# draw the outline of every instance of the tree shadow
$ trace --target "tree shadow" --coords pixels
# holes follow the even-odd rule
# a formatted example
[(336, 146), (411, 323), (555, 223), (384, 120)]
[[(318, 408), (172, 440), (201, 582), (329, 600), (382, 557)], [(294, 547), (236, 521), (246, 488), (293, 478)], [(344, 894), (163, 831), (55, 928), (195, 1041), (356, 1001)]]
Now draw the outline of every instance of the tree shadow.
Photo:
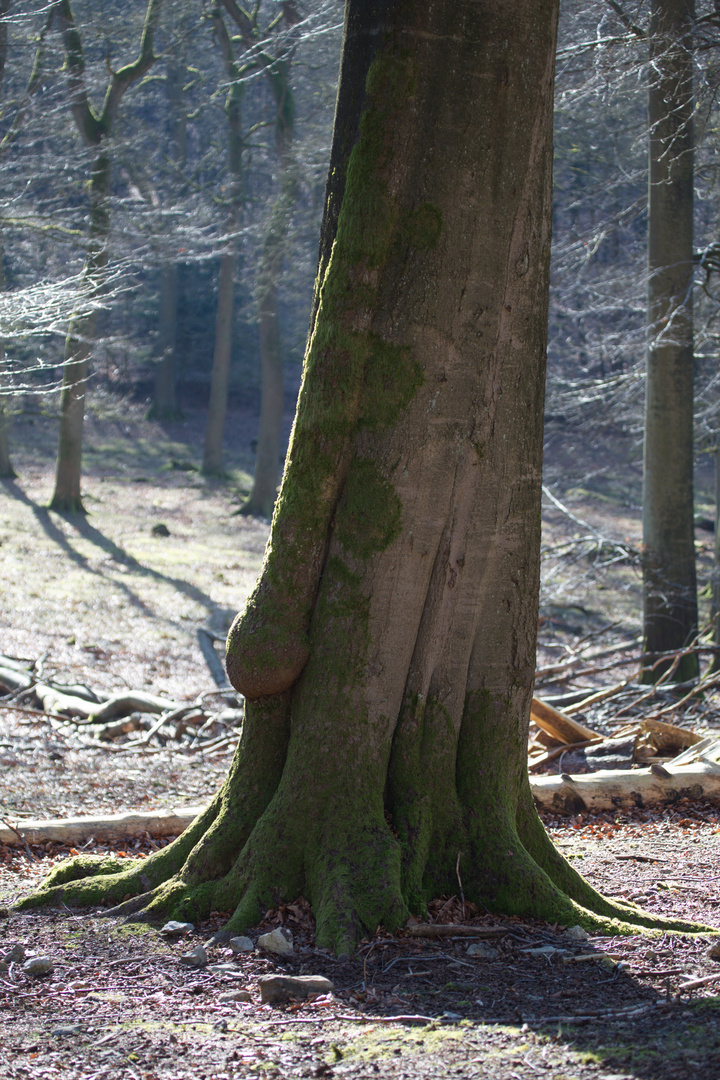
[[(59, 547), (68, 558), (78, 567), (101, 578), (107, 577), (102, 571), (92, 566), (84, 555), (76, 549), (68, 538), (56, 524), (52, 515), (60, 516), (74, 529), (77, 534), (103, 551), (117, 564), (129, 568), (136, 574), (170, 586), (183, 595), (204, 607), (209, 615), (219, 610), (219, 605), (198, 587), (180, 578), (172, 577), (143, 564), (91, 524), (84, 514), (62, 514), (39, 505), (26, 494), (14, 479), (6, 479), (1, 482), (9, 495), (29, 507), (48, 538)], [(125, 595), (132, 605), (147, 615), (154, 614), (127, 582), (113, 578), (113, 582)]]
[[(694, 1002), (668, 1001), (651, 991), (646, 991), (635, 1009), (618, 1007), (614, 1016), (613, 999), (608, 1000), (605, 1014), (583, 1019), (581, 995), (576, 1004), (577, 1017), (573, 1018), (571, 1007), (566, 1017), (526, 1023), (527, 1027), (553, 1044), (571, 1050), (601, 1075), (606, 1075), (606, 1069), (614, 1077), (631, 1077), (642, 1080), (717, 1080), (720, 1075), (720, 997), (705, 998)], [(576, 1075), (577, 1064), (573, 1063), (567, 1076)]]

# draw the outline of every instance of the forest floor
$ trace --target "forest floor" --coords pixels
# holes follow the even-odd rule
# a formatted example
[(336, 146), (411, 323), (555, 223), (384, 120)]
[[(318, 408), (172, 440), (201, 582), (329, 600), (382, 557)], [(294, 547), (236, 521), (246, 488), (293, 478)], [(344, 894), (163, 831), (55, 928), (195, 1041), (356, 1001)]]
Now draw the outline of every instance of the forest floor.
[[(30, 956), (50, 956), (53, 973), (34, 979), (15, 961), (0, 973), (0, 1062), (7, 1077), (172, 1080), (248, 1077), (473, 1077), (626, 1080), (716, 1080), (720, 1073), (720, 963), (709, 955), (711, 938), (668, 934), (574, 940), (564, 928), (464, 911), (470, 925), (500, 927), (484, 957), (467, 953), (467, 939), (425, 940), (379, 933), (343, 963), (314, 947), (311, 919), (302, 901), (273, 913), (250, 936), (283, 923), (295, 934), (294, 954), (281, 958), (259, 950), (235, 957), (219, 946), (209, 951), (210, 965), (194, 971), (180, 964), (180, 954), (206, 939), (224, 915), (218, 912), (183, 941), (167, 941), (156, 928), (125, 926), (98, 913), (0, 914), (0, 958), (16, 943)], [(234, 411), (228, 425), (228, 478), (210, 483), (198, 474), (203, 418), (198, 412), (171, 426), (147, 422), (138, 406), (96, 397), (88, 417), (85, 494), (88, 516), (70, 519), (48, 511), (57, 426), (53, 416), (26, 414), (13, 421), (13, 457), (19, 478), (3, 484), (0, 523), (0, 653), (41, 661), (46, 676), (103, 690), (146, 689), (184, 702), (215, 686), (198, 641), (199, 626), (222, 635), (259, 572), (268, 524), (233, 514), (248, 486), (253, 430), (250, 412)], [(639, 547), (639, 473), (633, 462), (617, 468), (625, 447), (599, 452), (564, 432), (550, 432), (546, 482), (565, 509), (546, 503), (540, 666), (607, 646), (607, 656), (547, 688), (558, 694), (629, 677), (638, 659), (639, 575), (631, 553)], [(136, 809), (160, 809), (208, 800), (227, 770), (232, 748), (193, 753), (172, 743), (131, 752), (88, 746), (36, 716), (4, 709), (0, 703), (0, 816), (20, 826), (23, 818)], [(720, 929), (720, 806), (685, 803), (661, 810), (545, 820), (556, 844), (602, 892), (636, 901), (657, 914), (695, 919)], [(0, 847), (0, 902), (8, 904), (34, 887), (70, 848), (49, 844)], [(263, 1005), (257, 978), (272, 972), (326, 975), (335, 992), (301, 1004)], [(440, 923), (462, 920), (460, 900), (439, 897), (429, 916)], [(145, 837), (109, 849), (141, 858), (166, 841)], [(695, 707), (699, 728), (720, 722), (717, 700), (710, 694)], [(698, 530), (701, 575), (706, 572), (713, 537)], [(683, 984), (707, 976), (711, 981), (683, 991)], [(248, 1001), (227, 997), (241, 989)], [(162, 523), (170, 535), (152, 533)]]

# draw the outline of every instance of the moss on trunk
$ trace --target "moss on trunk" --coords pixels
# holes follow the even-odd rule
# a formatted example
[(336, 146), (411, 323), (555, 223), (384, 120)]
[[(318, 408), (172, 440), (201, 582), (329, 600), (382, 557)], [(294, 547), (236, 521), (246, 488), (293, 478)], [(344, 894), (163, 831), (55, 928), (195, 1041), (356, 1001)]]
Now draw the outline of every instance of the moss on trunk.
[[(329, 221), (338, 189), (343, 192), (334, 242), (325, 261), (291, 446), (261, 580), (228, 637), (228, 674), (248, 699), (245, 725), (230, 773), (210, 809), (173, 845), (122, 872), (75, 862), (24, 905), (113, 903), (137, 917), (201, 918), (213, 909), (233, 911), (225, 935), (256, 923), (265, 909), (303, 893), (314, 907), (318, 943), (343, 953), (380, 923), (393, 930), (437, 894), (456, 891), (460, 874), (465, 896), (487, 909), (616, 931), (642, 925), (701, 929), (656, 919), (598, 896), (551, 847), (531, 802), (526, 756), (537, 625), (543, 390), (550, 240), (552, 76), (557, 0), (449, 0), (419, 5), (393, 0), (372, 23), (364, 0), (350, 0), (344, 57), (366, 58), (342, 73), (337, 125), (355, 134), (344, 185), (330, 184)], [(359, 127), (354, 116), (358, 99), (365, 103)], [(480, 102), (466, 88), (483, 85)]]

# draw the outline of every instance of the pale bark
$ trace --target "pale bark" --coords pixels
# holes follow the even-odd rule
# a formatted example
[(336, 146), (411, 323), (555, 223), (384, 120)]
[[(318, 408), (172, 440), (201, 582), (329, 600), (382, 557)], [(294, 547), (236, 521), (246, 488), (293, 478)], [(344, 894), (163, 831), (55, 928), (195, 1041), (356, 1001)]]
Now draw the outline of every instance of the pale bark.
[(63, 898), (68, 905), (116, 899), (115, 913), (197, 918), (203, 910), (234, 910), (223, 936), (256, 923), (268, 907), (303, 894), (314, 907), (317, 943), (344, 953), (380, 923), (392, 931), (435, 896), (456, 891), (459, 870), (466, 898), (491, 910), (610, 929), (608, 917), (653, 922), (635, 907), (601, 898), (553, 848), (535, 812), (527, 770), (528, 725), (534, 677), (538, 603), (542, 432), (551, 213), (552, 103), (557, 0), (437, 0), (409, 5), (403, 0), (349, 0), (343, 56), (363, 59), (341, 75), (334, 146), (352, 141), (341, 205), (324, 274), (289, 453), (260, 582), (228, 636), (228, 674), (247, 700), (241, 740), (225, 784), (203, 815), (172, 845), (120, 874), (82, 859), (59, 868), (27, 906)]
[[(697, 608), (693, 510), (693, 331), (692, 308), (693, 262), (693, 66), (692, 31), (694, 12), (692, 0), (655, 0), (651, 3), (649, 115), (648, 322), (643, 498), (644, 636), (645, 664), (651, 664), (656, 655), (686, 646), (697, 631)], [(676, 680), (685, 681), (698, 673), (697, 656), (687, 657), (677, 669)], [(656, 680), (667, 667), (659, 664), (646, 678)]]

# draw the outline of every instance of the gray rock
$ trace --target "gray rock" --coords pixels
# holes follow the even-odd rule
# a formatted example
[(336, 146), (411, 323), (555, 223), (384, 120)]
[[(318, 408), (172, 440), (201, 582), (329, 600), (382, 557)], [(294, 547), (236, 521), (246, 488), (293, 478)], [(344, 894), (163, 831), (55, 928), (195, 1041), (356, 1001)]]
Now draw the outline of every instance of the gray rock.
[(208, 966), (208, 971), (220, 974), (232, 975), (238, 977), (243, 977), (243, 976), (234, 963), (228, 962), (226, 963), (222, 963), (212, 964)]
[(77, 1025), (69, 1025), (59, 1026), (51, 1030), (51, 1035), (56, 1036), (68, 1036), (78, 1034), (81, 1032), (81, 1026), (76, 1024)]
[(253, 940), (246, 936), (238, 936), (231, 938), (228, 944), (233, 953), (237, 954), (245, 952), (253, 952), (255, 948)]
[(258, 947), (266, 951), (280, 955), (288, 954), (293, 952), (293, 934), (283, 926), (268, 933), (259, 936), (257, 943)]
[(333, 991), (334, 987), (333, 983), (325, 977), (308, 975), (302, 976), (267, 975), (259, 978), (258, 982), (263, 1003), (272, 1003), (285, 1001), (293, 998), (303, 999), (311, 995), (326, 994)]
[(46, 956), (38, 956), (25, 961), (22, 966), (22, 971), (26, 974), (35, 977), (43, 976), (52, 972), (53, 968), (53, 962), (51, 958)]
[(469, 945), (466, 951), (468, 956), (490, 960), (497, 959), (499, 954), (496, 948), (483, 942), (477, 942)]
[(182, 922), (171, 920), (161, 928), (160, 933), (167, 937), (179, 937), (194, 931), (194, 926), (192, 923)]
[(585, 929), (578, 925), (570, 927), (565, 931), (564, 937), (571, 940), (584, 942), (590, 940), (590, 934)]
[(209, 961), (205, 949), (202, 945), (198, 945), (194, 949), (180, 956), (180, 962), (186, 966), (193, 968), (198, 968), (205, 967)]
[(221, 993), (218, 997), (218, 1001), (223, 1002), (237, 1001), (244, 1002), (252, 1002), (252, 995), (246, 988), (237, 990)]
[(22, 944), (16, 943), (3, 955), (2, 960), (5, 964), (9, 964), (13, 962), (20, 963), (26, 959), (26, 953)]

